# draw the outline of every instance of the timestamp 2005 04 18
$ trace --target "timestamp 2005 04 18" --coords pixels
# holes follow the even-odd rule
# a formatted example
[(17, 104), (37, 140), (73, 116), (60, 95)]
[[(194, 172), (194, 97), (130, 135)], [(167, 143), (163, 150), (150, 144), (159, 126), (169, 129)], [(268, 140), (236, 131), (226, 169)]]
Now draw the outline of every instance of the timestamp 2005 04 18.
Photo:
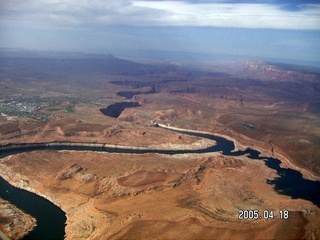
[(238, 219), (241, 220), (260, 219), (285, 219), (285, 220), (289, 218), (289, 211), (287, 210), (279, 210), (277, 215), (275, 212), (277, 211), (271, 210), (264, 210), (261, 215), (259, 211), (260, 210), (239, 210), (238, 213)]

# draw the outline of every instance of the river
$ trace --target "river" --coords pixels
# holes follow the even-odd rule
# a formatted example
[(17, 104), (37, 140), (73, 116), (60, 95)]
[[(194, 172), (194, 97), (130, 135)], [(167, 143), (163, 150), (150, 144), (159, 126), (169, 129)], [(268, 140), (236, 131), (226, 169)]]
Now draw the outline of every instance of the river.
[[(196, 150), (165, 150), (143, 149), (136, 149), (109, 147), (93, 146), (76, 146), (64, 145), (64, 143), (60, 143), (60, 146), (31, 146), (27, 148), (23, 147), (10, 150), (2, 150), (0, 153), (0, 158), (19, 153), (36, 150), (65, 150), (88, 151), (102, 151), (112, 153), (130, 153), (134, 154), (153, 153), (164, 154), (168, 155), (192, 153), (196, 154), (214, 152), (221, 152), (221, 154), (229, 156), (246, 156), (251, 159), (264, 161), (266, 166), (275, 170), (279, 176), (272, 180), (266, 179), (267, 184), (274, 185), (274, 190), (281, 194), (290, 196), (294, 199), (299, 198), (307, 200), (320, 207), (320, 181), (313, 181), (304, 179), (299, 171), (287, 168), (280, 167), (281, 162), (279, 159), (261, 156), (260, 152), (251, 148), (241, 151), (234, 151), (235, 147), (233, 142), (222, 137), (216, 136), (211, 134), (170, 129), (170, 131), (175, 131), (181, 133), (209, 139), (216, 141), (216, 145), (204, 149)], [(63, 211), (45, 199), (32, 193), (12, 187), (0, 177), (0, 197), (9, 201), (21, 209), (35, 217), (39, 225), (24, 239), (48, 239), (49, 236), (55, 239), (63, 239), (66, 218)]]
[(20, 209), (36, 218), (37, 222), (37, 226), (23, 239), (63, 239), (65, 234), (65, 227), (66, 217), (64, 212), (58, 207), (53, 204), (49, 201), (44, 198), (27, 191), (14, 187), (7, 182), (0, 176), (0, 197), (8, 201), (16, 206)]

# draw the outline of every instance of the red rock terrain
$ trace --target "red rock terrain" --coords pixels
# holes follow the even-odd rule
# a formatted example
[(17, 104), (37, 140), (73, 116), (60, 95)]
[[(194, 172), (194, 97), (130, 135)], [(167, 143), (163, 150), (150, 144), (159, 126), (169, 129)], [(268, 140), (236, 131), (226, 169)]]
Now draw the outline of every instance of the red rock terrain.
[[(290, 66), (279, 66), (267, 63), (247, 61), (241, 67), (224, 74), (209, 71), (200, 72), (193, 69), (183, 70), (173, 67), (158, 69), (152, 66), (120, 61), (108, 56), (106, 63), (103, 59), (87, 63), (88, 59), (80, 64), (71, 59), (66, 60), (70, 66), (58, 75), (61, 60), (53, 59), (55, 65), (36, 59), (3, 62), (1, 70), (8, 78), (6, 85), (1, 82), (0, 91), (5, 100), (15, 97), (9, 114), (0, 115), (0, 141), (2, 145), (20, 143), (55, 142), (96, 143), (162, 149), (197, 149), (211, 146), (214, 142), (150, 127), (150, 123), (154, 120), (178, 127), (211, 132), (236, 140), (236, 148), (243, 149), (248, 146), (258, 150), (265, 156), (274, 156), (282, 161), (282, 167), (289, 167), (301, 171), (306, 179), (319, 180), (320, 172), (319, 123), (319, 74), (298, 70)], [(225, 157), (219, 154), (166, 156), (158, 154), (119, 154), (67, 151), (35, 151), (10, 156), (0, 160), (0, 175), (12, 184), (46, 197), (67, 213), (66, 239), (214, 239), (273, 239), (277, 238), (292, 239), (319, 239), (320, 209), (308, 201), (279, 194), (265, 181), (277, 177), (276, 171), (266, 167), (262, 161), (253, 161), (245, 157)], [(141, 107), (126, 109), (116, 118), (107, 117), (101, 114), (100, 109), (125, 100), (116, 92), (133, 91), (140, 93), (131, 100), (138, 101)], [(239, 209), (257, 209), (261, 213), (265, 210), (273, 210), (279, 217), (279, 210), (289, 210), (288, 220), (275, 219), (238, 220)], [(40, 108), (29, 114), (12, 111), (17, 104), (25, 104), (24, 95), (32, 96), (27, 108), (36, 102), (44, 102)], [(113, 68), (108, 65), (113, 61), (128, 68), (127, 72), (120, 66)], [(37, 114), (44, 114), (42, 121), (36, 118)], [(39, 79), (39, 73), (51, 78)], [(19, 76), (31, 76), (28, 81)]]
[[(238, 239), (259, 238), (269, 239), (280, 238), (320, 238), (318, 226), (320, 210), (308, 201), (290, 199), (290, 197), (277, 194), (265, 180), (276, 177), (275, 171), (267, 168), (262, 161), (253, 161), (244, 157), (225, 157), (218, 154), (167, 156), (156, 154), (145, 154), (141, 155), (64, 151), (35, 151), (27, 154), (23, 153), (6, 158), (1, 161), (0, 175), (13, 184), (45, 196), (64, 210), (67, 216), (66, 239), (117, 239), (121, 238), (132, 239), (161, 239), (166, 238), (193, 239), (232, 238), (236, 235)], [(262, 213), (265, 209), (275, 211), (279, 219), (238, 220), (238, 209), (257, 209)], [(290, 215), (288, 220), (280, 220), (278, 210), (287, 209)], [(26, 179), (29, 184), (25, 185)]]

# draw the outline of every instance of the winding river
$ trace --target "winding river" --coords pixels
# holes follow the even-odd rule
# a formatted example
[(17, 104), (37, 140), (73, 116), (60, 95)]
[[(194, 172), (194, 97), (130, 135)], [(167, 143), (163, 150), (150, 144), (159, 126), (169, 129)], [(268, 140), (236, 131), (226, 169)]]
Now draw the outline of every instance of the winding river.
[[(207, 133), (196, 132), (174, 129), (168, 130), (209, 139), (216, 141), (216, 145), (204, 149), (196, 150), (160, 150), (135, 148), (115, 147), (98, 144), (84, 144), (56, 143), (52, 144), (16, 145), (7, 146), (4, 148), (0, 148), (0, 158), (15, 154), (36, 150), (65, 150), (88, 151), (96, 151), (114, 153), (129, 153), (133, 154), (154, 153), (170, 155), (177, 154), (186, 154), (190, 153), (197, 154), (215, 152), (221, 152), (221, 154), (229, 156), (241, 156), (245, 155), (252, 160), (263, 160), (266, 166), (275, 170), (279, 176), (271, 180), (267, 179), (266, 182), (274, 186), (274, 190), (281, 194), (290, 196), (294, 199), (299, 198), (307, 200), (320, 207), (320, 181), (313, 181), (304, 179), (299, 171), (287, 168), (280, 167), (281, 162), (279, 159), (261, 156), (260, 152), (251, 148), (241, 151), (234, 151), (235, 147), (233, 142), (224, 138)], [(32, 193), (13, 187), (0, 177), (0, 197), (9, 201), (21, 209), (35, 217), (38, 223), (37, 226), (25, 239), (47, 239), (48, 236), (58, 239), (63, 239), (65, 233), (64, 230), (66, 218), (63, 211), (45, 199)]]

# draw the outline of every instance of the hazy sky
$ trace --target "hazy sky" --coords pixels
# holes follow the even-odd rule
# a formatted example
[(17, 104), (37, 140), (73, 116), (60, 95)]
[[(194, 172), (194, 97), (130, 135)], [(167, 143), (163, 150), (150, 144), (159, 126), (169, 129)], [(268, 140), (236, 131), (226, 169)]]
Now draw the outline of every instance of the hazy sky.
[(19, 48), (39, 50), (49, 50), (95, 52), (110, 52), (115, 54), (119, 51), (123, 52), (133, 50), (137, 51), (152, 50), (213, 54), (223, 54), (269, 58), (275, 58), (320, 61), (320, 0), (259, 0), (255, 1), (247, 0), (162, 0), (155, 1), (149, 0), (0, 0), (0, 47)]

